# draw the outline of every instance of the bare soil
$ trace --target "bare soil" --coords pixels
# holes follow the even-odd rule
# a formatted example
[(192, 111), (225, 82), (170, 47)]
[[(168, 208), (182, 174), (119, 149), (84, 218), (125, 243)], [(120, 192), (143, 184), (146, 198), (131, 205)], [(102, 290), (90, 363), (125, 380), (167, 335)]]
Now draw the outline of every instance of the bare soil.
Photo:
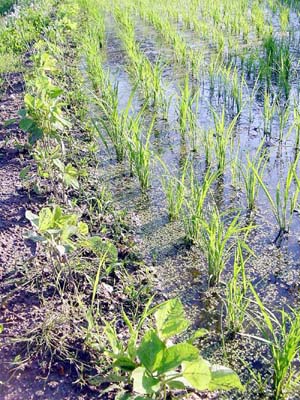
[(23, 75), (19, 73), (7, 74), (4, 90), (0, 95), (0, 322), (5, 327), (0, 337), (0, 400), (58, 399), (84, 399), (93, 397), (92, 393), (86, 394), (73, 384), (75, 377), (70, 367), (55, 362), (50, 372), (36, 360), (23, 364), (21, 368), (17, 368), (14, 362), (19, 353), (19, 347), (13, 344), (12, 338), (22, 334), (23, 327), (33, 326), (33, 316), (39, 313), (39, 297), (26, 286), (26, 276), (24, 276), (24, 265), (30, 265), (30, 259), (34, 254), (34, 245), (24, 239), (24, 234), (28, 227), (28, 223), (25, 217), (25, 209), (34, 209), (44, 200), (36, 196), (29, 195), (22, 187), (20, 172), (29, 162), (25, 152), (18, 149), (18, 144), (24, 143), (24, 134), (18, 127), (17, 121), (7, 127), (4, 122), (18, 117), (18, 111), (22, 108), (24, 85)]

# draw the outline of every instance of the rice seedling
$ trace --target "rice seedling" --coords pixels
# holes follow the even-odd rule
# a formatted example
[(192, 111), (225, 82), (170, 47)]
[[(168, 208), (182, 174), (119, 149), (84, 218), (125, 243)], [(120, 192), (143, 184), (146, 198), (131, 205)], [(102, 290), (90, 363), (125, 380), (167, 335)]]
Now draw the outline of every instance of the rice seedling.
[(262, 150), (264, 143), (264, 139), (259, 146), (253, 158), (251, 160), (249, 154), (246, 155), (247, 162), (245, 165), (241, 165), (241, 172), (245, 189), (247, 202), (247, 208), (250, 213), (254, 210), (260, 186), (259, 181), (252, 167), (254, 164), (256, 172), (257, 170), (260, 177), (263, 178), (263, 174), (265, 166), (266, 165), (264, 152)]
[(282, 6), (280, 9), (280, 23), (281, 29), (283, 32), (287, 32), (289, 24), (289, 20), (290, 8), (288, 7)]
[(166, 172), (166, 176), (163, 176), (161, 180), (162, 186), (166, 197), (167, 205), (167, 210), (170, 221), (174, 221), (178, 219), (181, 213), (185, 198), (186, 192), (185, 182), (188, 163), (186, 162), (184, 166), (180, 171), (180, 177), (178, 178), (172, 175), (165, 164), (163, 164)]
[(283, 309), (279, 310), (277, 315), (265, 306), (256, 292), (252, 285), (250, 285), (255, 301), (259, 308), (259, 313), (253, 313), (252, 320), (263, 338), (255, 338), (266, 343), (269, 348), (272, 357), (273, 377), (273, 391), (274, 399), (278, 400), (286, 398), (291, 388), (295, 382), (299, 380), (298, 372), (294, 365), (294, 361), (299, 353), (300, 347), (300, 315), (299, 311), (289, 307), (288, 312)]
[(300, 189), (299, 185), (293, 188), (294, 181), (297, 177), (296, 169), (299, 161), (299, 154), (295, 161), (289, 166), (286, 177), (283, 184), (280, 180), (276, 187), (275, 200), (273, 197), (259, 172), (250, 160), (249, 162), (254, 173), (269, 202), (271, 209), (279, 227), (279, 231), (274, 241), (275, 244), (278, 243), (280, 244), (282, 239), (285, 234), (288, 234), (293, 214), (296, 208)]
[(180, 94), (178, 108), (178, 114), (180, 129), (181, 133), (186, 133), (188, 129), (190, 131), (194, 131), (196, 127), (195, 128), (196, 122), (196, 116), (192, 108), (194, 103), (197, 98), (198, 94), (191, 91), (189, 85), (189, 77), (190, 76), (186, 75), (183, 88), (181, 89)]
[(289, 120), (290, 114), (291, 113), (290, 106), (289, 104), (284, 104), (282, 107), (277, 101), (277, 111), (279, 118), (279, 141), (281, 142), (283, 141), (284, 131), (286, 127)]
[(144, 193), (149, 187), (150, 183), (150, 164), (151, 158), (150, 143), (150, 139), (155, 119), (153, 118), (145, 138), (141, 134), (137, 129), (133, 129), (132, 135), (128, 137), (127, 145), (128, 147), (128, 154), (132, 173), (137, 176), (140, 184), (141, 189)]
[(289, 81), (291, 69), (291, 64), (292, 66), (291, 60), (290, 51), (288, 46), (282, 43), (279, 47), (278, 64), (278, 78), (279, 84), (283, 90), (286, 99), (288, 98), (290, 91), (290, 81)]
[(243, 79), (239, 79), (238, 73), (236, 68), (235, 68), (232, 74), (231, 80), (232, 84), (231, 93), (236, 106), (237, 113), (240, 113), (242, 108), (243, 98), (243, 93), (244, 77), (241, 78)]
[(295, 151), (298, 152), (300, 147), (300, 114), (299, 110), (297, 106), (294, 106), (293, 113), (294, 118), (293, 121), (293, 126), (295, 130)]
[(205, 202), (208, 196), (212, 185), (218, 176), (218, 174), (213, 172), (208, 169), (204, 176), (202, 184), (199, 184), (196, 179), (193, 169), (191, 167), (190, 180), (190, 185), (189, 192), (186, 192), (188, 196), (185, 201), (185, 205), (183, 213), (183, 219), (185, 231), (185, 237), (187, 242), (196, 244), (200, 243), (202, 234), (201, 229), (203, 222), (204, 212), (204, 208)]
[(218, 164), (218, 172), (223, 173), (225, 169), (225, 165), (226, 159), (227, 148), (232, 138), (233, 131), (236, 125), (237, 120), (239, 115), (238, 115), (232, 119), (228, 126), (226, 126), (225, 117), (225, 109), (224, 106), (221, 115), (218, 115), (216, 111), (212, 107), (211, 109), (213, 116), (214, 123), (215, 129), (215, 152)]
[(253, 227), (241, 227), (239, 221), (239, 215), (235, 216), (227, 227), (222, 219), (225, 215), (221, 215), (215, 206), (211, 211), (208, 219), (202, 220), (201, 229), (200, 245), (206, 257), (208, 265), (208, 286), (210, 287), (219, 284), (223, 270), (224, 270), (231, 254), (231, 250), (235, 247), (238, 236), (241, 232), (248, 232)]
[[(133, 90), (127, 103), (126, 107), (123, 111), (119, 112), (118, 89), (119, 88), (115, 87), (110, 98), (107, 102), (95, 96), (95, 101), (98, 105), (103, 113), (103, 116), (98, 122), (94, 120), (94, 125), (103, 143), (108, 150), (109, 147), (104, 131), (110, 140), (114, 148), (118, 162), (122, 162), (125, 158), (127, 147), (127, 140), (130, 136), (130, 129), (133, 125), (131, 117), (129, 115), (135, 90)], [(140, 113), (135, 117), (140, 120)], [(101, 127), (97, 124), (100, 123)]]
[(214, 146), (214, 130), (212, 129), (204, 129), (202, 132), (204, 146), (205, 160), (207, 166), (210, 166), (212, 162), (212, 154)]
[(247, 310), (250, 304), (250, 300), (248, 295), (249, 287), (249, 282), (246, 275), (246, 264), (248, 260), (244, 258), (243, 251), (243, 244), (238, 241), (235, 253), (233, 267), (233, 275), (227, 284), (226, 289), (226, 318), (228, 326), (229, 331), (234, 334), (241, 331), (243, 328), (244, 321), (247, 315)]
[(269, 139), (271, 136), (272, 128), (272, 124), (276, 109), (276, 99), (272, 99), (269, 92), (266, 90), (264, 93), (263, 115), (264, 125), (264, 133)]

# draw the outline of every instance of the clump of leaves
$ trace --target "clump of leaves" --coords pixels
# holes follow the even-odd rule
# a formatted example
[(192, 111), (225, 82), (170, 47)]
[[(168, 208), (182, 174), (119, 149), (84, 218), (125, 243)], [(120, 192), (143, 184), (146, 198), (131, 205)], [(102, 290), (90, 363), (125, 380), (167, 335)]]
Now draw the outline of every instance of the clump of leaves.
[[(125, 376), (133, 385), (134, 398), (145, 399), (164, 399), (175, 390), (184, 390), (188, 388), (198, 390), (225, 390), (236, 388), (243, 391), (243, 387), (236, 373), (229, 368), (217, 365), (212, 365), (199, 354), (198, 348), (193, 345), (193, 341), (207, 333), (204, 329), (197, 330), (189, 340), (173, 344), (172, 340), (176, 336), (186, 331), (190, 324), (186, 318), (181, 300), (175, 298), (167, 301), (151, 309), (149, 301), (137, 325), (133, 326), (126, 314), (123, 314), (124, 321), (128, 327), (130, 333), (130, 337), (126, 344), (124, 340), (119, 339), (115, 329), (112, 325), (106, 322), (105, 332), (111, 347), (111, 351), (107, 353), (113, 360), (113, 366)], [(154, 315), (155, 323), (148, 329), (140, 339), (142, 326), (150, 315)]]
[(82, 238), (88, 234), (88, 228), (87, 224), (79, 220), (79, 216), (75, 214), (65, 214), (59, 206), (55, 205), (53, 208), (45, 207), (41, 209), (38, 215), (35, 214), (30, 211), (26, 211), (26, 217), (30, 222), (35, 232), (29, 232), (26, 237), (36, 242), (45, 244), (50, 254), (55, 257), (59, 256), (60, 257), (64, 256), (76, 248), (76, 243), (74, 239), (76, 237)]

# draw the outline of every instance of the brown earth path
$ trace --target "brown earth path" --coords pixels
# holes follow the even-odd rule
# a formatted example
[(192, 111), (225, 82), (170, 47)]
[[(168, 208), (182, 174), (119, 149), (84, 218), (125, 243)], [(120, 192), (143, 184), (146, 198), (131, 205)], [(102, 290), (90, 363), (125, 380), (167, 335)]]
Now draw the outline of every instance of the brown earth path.
[(0, 322), (5, 327), (0, 337), (0, 400), (59, 399), (84, 399), (93, 398), (89, 395), (84, 395), (73, 385), (71, 376), (58, 365), (46, 380), (40, 364), (36, 361), (31, 362), (22, 369), (16, 370), (12, 369), (12, 362), (17, 355), (17, 351), (11, 342), (11, 337), (22, 335), (23, 326), (33, 324), (30, 316), (31, 310), (39, 306), (38, 297), (33, 293), (21, 287), (18, 279), (26, 261), (31, 257), (34, 251), (34, 247), (24, 239), (24, 234), (28, 226), (25, 216), (26, 208), (34, 209), (37, 203), (42, 201), (35, 198), (30, 198), (27, 193), (22, 187), (20, 172), (28, 162), (15, 146), (18, 141), (22, 143), (23, 134), (15, 123), (6, 128), (5, 121), (18, 117), (18, 110), (22, 107), (24, 91), (24, 82), (22, 74), (15, 73), (6, 75), (6, 81), (4, 85), (4, 91), (0, 92)]

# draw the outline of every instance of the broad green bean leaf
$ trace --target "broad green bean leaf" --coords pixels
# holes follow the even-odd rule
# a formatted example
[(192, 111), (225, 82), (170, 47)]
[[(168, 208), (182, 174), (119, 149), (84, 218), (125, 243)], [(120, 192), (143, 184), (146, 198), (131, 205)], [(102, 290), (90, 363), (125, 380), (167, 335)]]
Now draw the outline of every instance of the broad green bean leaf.
[(57, 159), (53, 159), (53, 161), (54, 165), (58, 168), (60, 172), (64, 172), (65, 166), (63, 162), (61, 160)]
[(34, 97), (28, 93), (26, 94), (25, 94), (24, 98), (24, 102), (27, 108), (34, 108)]
[(162, 359), (164, 350), (165, 349), (165, 345), (160, 339), (153, 329), (145, 333), (145, 334), (138, 349), (137, 354), (143, 366), (144, 366), (150, 371), (155, 371), (161, 364)]
[(27, 179), (28, 175), (29, 171), (30, 173), (31, 166), (29, 165), (25, 167), (20, 171), (19, 177), (20, 175), (20, 179), (24, 180)]
[(182, 362), (182, 373), (183, 377), (194, 389), (201, 390), (208, 390), (211, 379), (211, 372), (209, 363), (205, 360), (200, 357), (197, 360), (189, 362)]
[(111, 242), (103, 240), (102, 238), (97, 236), (93, 236), (93, 237), (88, 238), (80, 243), (82, 246), (87, 248), (94, 252), (94, 254), (100, 257), (106, 253), (107, 253), (107, 255), (113, 262), (117, 261), (118, 257), (118, 253), (117, 249)]
[(244, 391), (244, 386), (242, 385), (238, 376), (234, 371), (229, 368), (223, 366), (215, 365), (211, 368), (212, 379), (209, 385), (209, 389), (212, 390), (223, 390), (238, 389), (242, 391)]
[(62, 216), (62, 210), (60, 206), (55, 206), (53, 212), (53, 217), (56, 224), (61, 218)]
[(171, 389), (177, 389), (182, 390), (186, 388), (186, 387), (184, 383), (178, 380), (173, 380), (175, 381), (169, 381), (168, 383), (168, 387)]
[[(13, 119), (6, 120), (4, 123), (4, 127), (7, 127), (17, 122), (17, 119), (15, 118), (11, 118)], [(26, 111), (25, 112), (26, 114)]]
[(165, 349), (163, 353), (163, 357), (160, 364), (159, 368), (157, 370), (158, 373), (164, 373), (179, 366), (182, 362), (187, 361), (191, 361), (199, 359), (199, 353), (198, 349), (190, 344), (186, 343), (179, 343)]
[(183, 306), (179, 299), (175, 298), (167, 301), (161, 305), (158, 309), (155, 314), (156, 323), (159, 335), (161, 338), (163, 340), (167, 339), (186, 330), (189, 325), (189, 321), (185, 317)]
[(63, 92), (63, 90), (55, 86), (52, 86), (48, 92), (48, 93), (50, 96), (50, 98), (54, 99), (60, 96)]
[(40, 233), (41, 232), (46, 232), (49, 228), (53, 227), (53, 214), (50, 208), (46, 207), (44, 208), (42, 208), (39, 213), (39, 224), (38, 224)]
[(27, 239), (31, 240), (35, 242), (46, 242), (46, 239), (42, 236), (38, 235), (33, 232), (27, 232), (24, 234), (24, 238)]
[(160, 390), (160, 385), (159, 380), (151, 377), (152, 376), (147, 375), (146, 369), (143, 367), (138, 367), (132, 372), (133, 384), (133, 388), (134, 392), (141, 394), (148, 394), (155, 393)]
[(65, 172), (63, 179), (64, 182), (66, 186), (67, 187), (69, 188), (70, 187), (74, 189), (79, 189), (79, 183), (77, 178), (70, 175), (66, 173)]
[(187, 342), (192, 344), (196, 339), (201, 338), (207, 335), (210, 332), (207, 329), (201, 328), (197, 330), (196, 330), (188, 340), (189, 341)]
[(78, 228), (78, 233), (85, 236), (88, 235), (89, 231), (88, 226), (85, 222), (80, 221), (78, 224), (77, 230)]
[(0, 324), (0, 335), (2, 333), (4, 329), (3, 324)]
[(24, 118), (20, 121), (19, 125), (20, 129), (21, 129), (26, 132), (32, 127), (34, 123), (32, 119), (28, 118)]
[(79, 183), (77, 177), (78, 179), (78, 173), (77, 169), (70, 164), (68, 164), (65, 168), (64, 175), (63, 177), (64, 181), (68, 187), (72, 187), (76, 189), (79, 189)]
[(26, 116), (27, 112), (27, 110), (25, 109), (20, 109), (18, 112), (19, 116), (23, 117), (22, 118)]
[(43, 137), (43, 133), (42, 129), (38, 128), (36, 124), (34, 124), (30, 129), (30, 133), (28, 139), (30, 145), (34, 145), (37, 141)]
[(65, 225), (62, 230), (61, 237), (62, 241), (68, 241), (68, 239), (77, 233), (77, 227), (74, 225)]
[(31, 224), (37, 228), (38, 228), (39, 220), (39, 219), (38, 215), (37, 215), (33, 213), (29, 210), (26, 210), (25, 215), (26, 219), (28, 219), (31, 223)]
[(112, 364), (116, 367), (118, 367), (125, 371), (131, 371), (135, 369), (137, 365), (136, 364), (136, 363), (131, 360), (128, 356), (124, 355), (118, 355), (114, 363)]

